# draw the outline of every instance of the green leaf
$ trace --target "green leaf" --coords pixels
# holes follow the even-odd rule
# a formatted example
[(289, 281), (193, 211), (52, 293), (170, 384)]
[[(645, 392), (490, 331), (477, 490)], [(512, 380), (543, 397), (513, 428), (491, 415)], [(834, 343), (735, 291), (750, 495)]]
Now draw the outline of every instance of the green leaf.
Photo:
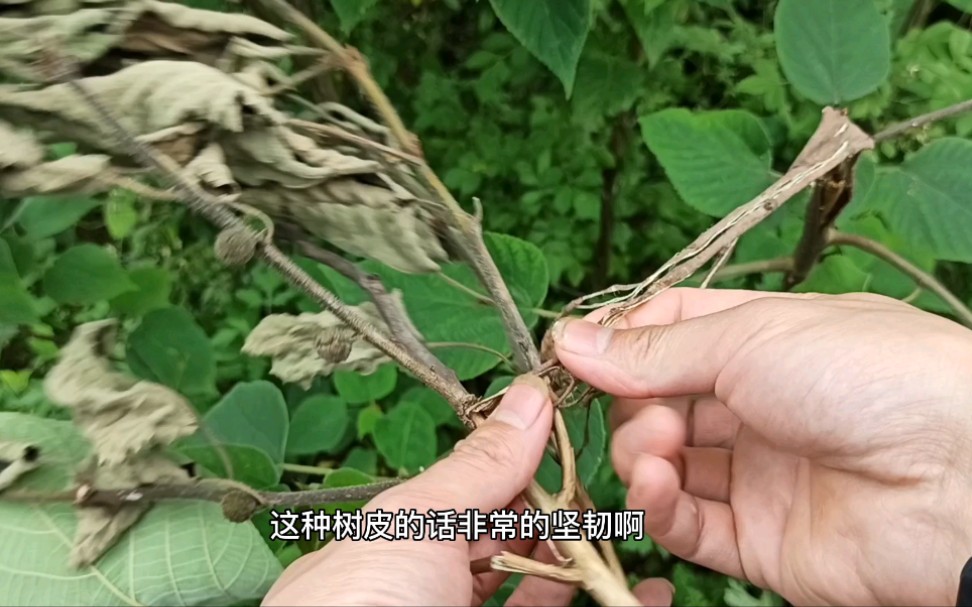
[(785, 76), (799, 93), (818, 104), (839, 106), (874, 92), (890, 75), (891, 45), (887, 19), (880, 12), (874, 0), (780, 0), (775, 13), (775, 33), (778, 56)]
[(360, 373), (347, 371), (338, 371), (333, 374), (333, 382), (338, 393), (349, 404), (353, 405), (374, 402), (388, 395), (395, 389), (398, 373), (397, 365), (386, 363), (378, 367), (373, 373), (366, 375)]
[(266, 454), (277, 467), (282, 466), (288, 439), (289, 416), (285, 400), (279, 389), (269, 381), (259, 380), (258, 381), (238, 383), (211, 409), (206, 414), (203, 420), (211, 435), (216, 439), (227, 444), (249, 446), (257, 449)]
[(367, 15), (370, 10), (376, 5), (378, 0), (331, 0), (332, 7), (337, 15), (340, 22), (342, 31), (346, 34), (351, 32)]
[(69, 249), (59, 256), (43, 277), (43, 287), (46, 294), (61, 304), (90, 304), (111, 299), (122, 293), (136, 289), (136, 285), (131, 281), (116, 257), (103, 248), (93, 244), (82, 244)]
[(422, 406), (415, 403), (402, 402), (375, 423), (374, 440), (379, 451), (391, 467), (416, 472), (434, 462), (436, 454), (435, 422)]
[(932, 142), (907, 159), (898, 167), (878, 169), (874, 184), (861, 206), (878, 211), (887, 219), (892, 231), (906, 240), (911, 246), (931, 253), (936, 259), (969, 263), (972, 259), (972, 206), (969, 202), (969, 193), (972, 189), (972, 141), (947, 136)]
[(281, 467), (272, 460), (269, 455), (257, 448), (245, 445), (223, 444), (213, 445), (209, 443), (206, 436), (197, 434), (174, 445), (176, 451), (194, 462), (209, 473), (218, 477), (236, 480), (258, 489), (266, 489), (274, 487), (279, 481), (281, 474)]
[(145, 316), (137, 327), (129, 336), (126, 347), (128, 363), (134, 373), (141, 377), (164, 384), (185, 394), (210, 394), (214, 392), (215, 370), (214, 354), (207, 336), (186, 310), (179, 307), (169, 307), (152, 311)]
[(590, 0), (533, 0), (526, 2), (519, 0), (490, 0), (493, 8), (500, 20), (516, 39), (555, 74), (562, 83), (566, 96), (570, 98), (578, 62), (591, 25), (591, 11)]
[(358, 447), (354, 447), (348, 454), (341, 466), (348, 468), (352, 468), (372, 475), (376, 474), (377, 469), (378, 457), (376, 451), (370, 448)]
[(120, 294), (111, 300), (111, 305), (116, 311), (136, 317), (141, 316), (152, 310), (169, 306), (169, 298), (172, 286), (172, 276), (167, 269), (156, 267), (142, 267), (129, 270), (128, 276), (132, 283), (136, 285), (136, 289)]
[(462, 423), (459, 419), (455, 411), (441, 395), (423, 386), (416, 386), (405, 392), (401, 397), (403, 401), (418, 403), (423, 406), (433, 419), (437, 426), (451, 426), (459, 428), (463, 427)]
[(373, 404), (361, 409), (358, 415), (356, 426), (358, 439), (361, 440), (367, 436), (373, 434), (376, 423), (384, 414), (383, 410), (377, 404)]
[(945, 0), (950, 4), (956, 8), (964, 12), (968, 13), (972, 13), (972, 0)]
[[(281, 572), (281, 565), (251, 522), (237, 524), (226, 521), (218, 504), (200, 501), (165, 502), (157, 504), (131, 530), (92, 567), (76, 570), (68, 566), (68, 556), (77, 523), (72, 504), (27, 504), (0, 500), (0, 544), (7, 548), (0, 552), (0, 604), (37, 605), (95, 604), (108, 606), (241, 604), (261, 601)], [(89, 446), (70, 423), (14, 413), (0, 413), (0, 440), (40, 444), (44, 464), (17, 482), (26, 491), (62, 491), (73, 485), (75, 466), (89, 454)]]
[(645, 71), (634, 62), (625, 58), (602, 52), (585, 52), (579, 63), (572, 103), (575, 116), (587, 121), (602, 117), (609, 117), (629, 108), (641, 93), (645, 75)]
[(8, 243), (0, 238), (0, 324), (30, 324), (38, 321), (39, 317), (34, 299), (23, 284), (19, 275)]
[(295, 411), (290, 424), (290, 431), (287, 443), (287, 454), (304, 455), (322, 452), (330, 452), (339, 445), (350, 423), (350, 417), (346, 403), (342, 398), (331, 395), (315, 395), (304, 400)]
[[(407, 310), (416, 327), (429, 343), (452, 342), (476, 344), (508, 355), (510, 351), (500, 316), (493, 306), (483, 302), (485, 296), (473, 272), (464, 264), (446, 264), (441, 271), (451, 282), (435, 274), (404, 274), (374, 261), (361, 264), (363, 269), (380, 277), (388, 289), (400, 289)], [(549, 278), (545, 256), (534, 244), (509, 236), (486, 232), (485, 242), (527, 325), (532, 327), (539, 319), (533, 309), (542, 304), (547, 292)], [(435, 354), (463, 380), (474, 378), (494, 367), (500, 362), (496, 355), (474, 349), (452, 346), (434, 348)], [(349, 304), (358, 304), (368, 297), (353, 283), (324, 266), (316, 266), (319, 272), (338, 295)], [(482, 294), (478, 297), (471, 295), (470, 291)]]
[(56, 195), (54, 196), (37, 196), (25, 198), (17, 212), (17, 222), (24, 231), (27, 237), (32, 240), (37, 240), (58, 234), (73, 226), (90, 211), (101, 204), (101, 200), (73, 195)]
[(129, 190), (113, 189), (110, 193), (103, 212), (105, 225), (110, 235), (117, 240), (123, 239), (131, 233), (138, 221), (138, 214), (135, 206), (136, 195)]
[(722, 116), (722, 111), (694, 114), (682, 108), (664, 110), (642, 117), (640, 122), (643, 137), (651, 151), (658, 159), (679, 195), (692, 207), (709, 215), (721, 217), (740, 205), (752, 199), (776, 180), (765, 152), (771, 147), (765, 133), (760, 141), (758, 119), (738, 110)]

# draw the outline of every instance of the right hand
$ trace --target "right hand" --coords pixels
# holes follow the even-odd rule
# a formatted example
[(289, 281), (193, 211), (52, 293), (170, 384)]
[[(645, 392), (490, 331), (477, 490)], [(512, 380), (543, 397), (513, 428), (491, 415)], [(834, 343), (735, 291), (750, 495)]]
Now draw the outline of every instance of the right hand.
[(616, 429), (612, 447), (614, 466), (628, 488), (628, 507), (645, 510), (645, 531), (672, 554), (774, 591), (794, 604), (954, 604), (962, 565), (972, 554), (972, 332), (948, 320), (888, 298), (866, 294), (838, 296), (784, 294), (726, 290), (672, 289), (627, 314), (612, 330), (583, 320), (562, 321), (554, 332), (557, 358), (578, 378), (616, 397), (611, 412)]

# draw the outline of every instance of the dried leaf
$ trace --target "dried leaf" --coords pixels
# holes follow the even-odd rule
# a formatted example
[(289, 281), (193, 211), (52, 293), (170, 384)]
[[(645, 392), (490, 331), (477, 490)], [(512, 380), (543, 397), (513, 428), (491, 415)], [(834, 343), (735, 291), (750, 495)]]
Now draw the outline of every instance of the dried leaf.
[(308, 189), (274, 187), (248, 188), (243, 190), (240, 200), (273, 216), (284, 217), (299, 225), (314, 237), (323, 239), (349, 253), (374, 259), (400, 271), (408, 273), (436, 272), (449, 257), (432, 225), (432, 218), (426, 209), (414, 198), (378, 186), (367, 184), (351, 179), (337, 179)]
[(192, 434), (198, 427), (197, 418), (189, 403), (179, 394), (164, 386), (135, 378), (113, 370), (106, 354), (114, 344), (117, 324), (114, 319), (83, 324), (76, 328), (70, 341), (62, 348), (59, 361), (48, 374), (44, 384), (47, 396), (58, 405), (74, 408), (74, 423), (91, 442), (101, 464), (114, 465), (129, 461), (137, 454), (168, 445), (178, 438)]
[[(221, 130), (237, 133), (243, 132), (245, 114), (248, 130), (261, 124), (281, 124), (286, 118), (271, 106), (270, 102), (255, 91), (215, 68), (194, 62), (160, 60), (138, 63), (109, 75), (84, 78), (81, 83), (92, 94), (135, 135), (148, 134), (188, 122), (202, 121)], [(94, 109), (67, 84), (56, 84), (35, 90), (26, 87), (8, 86), (0, 88), (0, 113), (19, 124), (29, 125), (80, 140), (96, 148), (124, 155), (126, 151)]]
[[(271, 373), (286, 382), (296, 383), (308, 389), (316, 376), (327, 376), (337, 370), (348, 370), (370, 374), (381, 364), (390, 360), (379, 350), (359, 336), (354, 336), (350, 351), (343, 361), (326, 360), (318, 350), (318, 341), (321, 334), (347, 327), (342, 321), (328, 311), (315, 314), (305, 312), (299, 315), (277, 314), (265, 317), (249, 334), (242, 349), (243, 353), (254, 356), (272, 356)], [(381, 327), (388, 329), (371, 302), (365, 302), (356, 309)]]
[(0, 121), (0, 172), (10, 169), (22, 169), (31, 167), (43, 161), (44, 155), (44, 149), (30, 133), (16, 129), (7, 122)]
[[(72, 566), (79, 568), (93, 564), (132, 526), (150, 509), (151, 503), (137, 502), (115, 508), (96, 506), (82, 506), (77, 509), (78, 522), (70, 559)], [(142, 485), (179, 483), (188, 481), (187, 473), (160, 453), (148, 453), (133, 460), (113, 465), (98, 465), (94, 470), (94, 478), (88, 483), (92, 489), (131, 489)]]
[(19, 171), (0, 174), (0, 193), (9, 198), (46, 194), (69, 193), (79, 193), (90, 194), (104, 192), (112, 188), (108, 179), (115, 174), (110, 165), (110, 157), (103, 155), (75, 155), (44, 163)]
[(58, 47), (83, 63), (88, 63), (102, 56), (122, 38), (118, 28), (121, 20), (126, 18), (127, 14), (116, 9), (90, 9), (86, 8), (65, 14), (44, 15), (22, 18), (0, 18), (0, 57), (6, 60), (27, 65), (45, 45), (56, 39)]
[(40, 449), (35, 445), (29, 443), (0, 441), (0, 493), (11, 486), (22, 476), (39, 466)]
[(218, 144), (212, 143), (207, 146), (184, 167), (183, 175), (188, 179), (211, 193), (236, 196), (239, 192), (239, 187), (233, 178), (232, 172), (226, 164), (222, 149)]

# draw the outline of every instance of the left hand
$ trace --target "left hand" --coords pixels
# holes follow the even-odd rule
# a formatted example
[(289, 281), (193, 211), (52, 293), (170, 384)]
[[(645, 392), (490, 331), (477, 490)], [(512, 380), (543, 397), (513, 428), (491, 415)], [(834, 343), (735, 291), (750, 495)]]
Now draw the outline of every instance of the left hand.
[[(532, 553), (537, 541), (518, 539), (508, 542), (486, 539), (471, 543), (458, 534), (455, 541), (414, 540), (330, 541), (321, 551), (305, 555), (288, 567), (264, 599), (263, 605), (480, 605), (498, 589), (508, 574), (490, 572), (473, 576), (470, 571), (470, 561), (508, 551), (523, 555)], [(527, 487), (540, 463), (551, 430), (553, 408), (545, 384), (537, 377), (525, 376), (512, 385), (488, 420), (455, 446), (454, 452), (416, 477), (377, 496), (365, 506), (364, 511), (379, 509), (392, 513), (413, 508), (417, 511), (476, 509), (484, 513), (507, 507), (522, 511), (523, 503), (517, 496)], [(507, 604), (567, 605), (574, 588), (530, 576), (521, 583)]]

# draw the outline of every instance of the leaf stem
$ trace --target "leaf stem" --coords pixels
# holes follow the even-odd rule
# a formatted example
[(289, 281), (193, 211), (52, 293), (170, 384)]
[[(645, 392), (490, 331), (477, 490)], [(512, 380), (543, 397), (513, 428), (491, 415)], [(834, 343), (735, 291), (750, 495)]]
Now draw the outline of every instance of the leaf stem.
[(901, 135), (906, 132), (941, 120), (953, 117), (966, 112), (972, 111), (972, 98), (950, 106), (911, 118), (901, 122), (893, 124), (874, 135), (873, 139), (875, 143), (880, 143)]

